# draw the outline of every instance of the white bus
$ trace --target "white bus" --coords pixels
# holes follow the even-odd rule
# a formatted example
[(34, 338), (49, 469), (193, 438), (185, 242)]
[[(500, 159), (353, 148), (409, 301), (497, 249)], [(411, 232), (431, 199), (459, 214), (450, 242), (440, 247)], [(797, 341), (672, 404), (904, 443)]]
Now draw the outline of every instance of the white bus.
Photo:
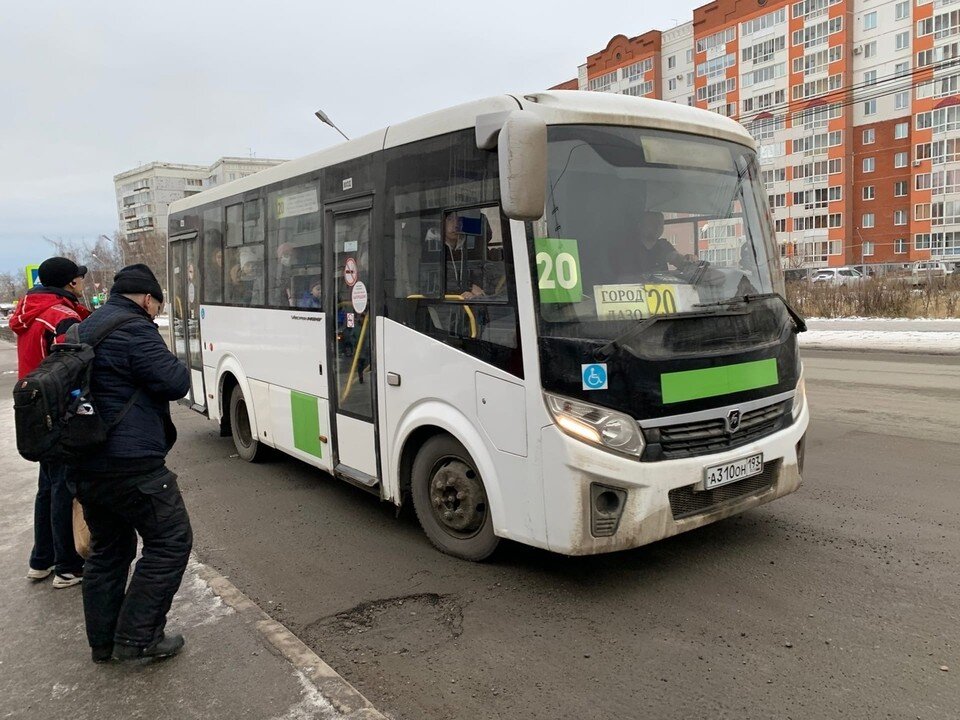
[(484, 559), (503, 537), (571, 556), (632, 548), (751, 509), (799, 488), (808, 418), (796, 335), (805, 324), (786, 304), (778, 254), (753, 140), (738, 123), (712, 113), (673, 104), (611, 94), (558, 91), (488, 99), (429, 114), (171, 204), (169, 232), (170, 324), (174, 349), (193, 371), (189, 405), (218, 423), (246, 461), (280, 450), (397, 505), (410, 501), (427, 536), (439, 550), (467, 559)]

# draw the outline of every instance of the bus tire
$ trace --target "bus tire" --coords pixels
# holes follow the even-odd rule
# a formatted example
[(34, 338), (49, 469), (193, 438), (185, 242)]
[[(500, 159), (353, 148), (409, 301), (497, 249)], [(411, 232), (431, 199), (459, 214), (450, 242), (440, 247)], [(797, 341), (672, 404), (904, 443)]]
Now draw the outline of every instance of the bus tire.
[(425, 442), (414, 460), (411, 475), (411, 492), (415, 511), (420, 524), (431, 543), (442, 552), (468, 561), (482, 561), (493, 553), (500, 540), (494, 533), (492, 518), (483, 482), (471, 457), (462, 444), (448, 434), (434, 436)]
[(267, 450), (253, 434), (250, 424), (248, 407), (241, 387), (237, 384), (230, 393), (229, 414), (232, 438), (238, 454), (241, 459), (248, 462), (258, 462), (264, 459)]

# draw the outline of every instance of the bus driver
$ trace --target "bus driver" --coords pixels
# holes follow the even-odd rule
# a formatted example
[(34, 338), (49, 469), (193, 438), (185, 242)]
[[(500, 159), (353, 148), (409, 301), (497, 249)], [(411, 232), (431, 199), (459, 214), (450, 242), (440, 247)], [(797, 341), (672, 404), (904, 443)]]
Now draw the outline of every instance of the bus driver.
[(662, 236), (664, 228), (664, 217), (662, 213), (654, 211), (644, 211), (641, 215), (637, 224), (637, 233), (640, 241), (630, 249), (636, 261), (634, 265), (643, 273), (664, 272), (668, 270), (668, 265), (680, 270), (698, 262), (698, 258), (692, 254), (683, 255), (677, 251), (673, 245)]

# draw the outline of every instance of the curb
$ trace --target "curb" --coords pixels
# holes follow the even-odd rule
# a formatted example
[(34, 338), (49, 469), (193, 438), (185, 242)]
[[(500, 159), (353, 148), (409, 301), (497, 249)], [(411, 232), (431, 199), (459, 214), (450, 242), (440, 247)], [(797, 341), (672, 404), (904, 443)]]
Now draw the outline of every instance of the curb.
[(322, 696), (347, 720), (388, 720), (366, 698), (309, 648), (286, 627), (272, 618), (226, 578), (204, 563), (197, 562), (196, 574), (228, 605), (253, 625), (266, 643), (313, 683)]

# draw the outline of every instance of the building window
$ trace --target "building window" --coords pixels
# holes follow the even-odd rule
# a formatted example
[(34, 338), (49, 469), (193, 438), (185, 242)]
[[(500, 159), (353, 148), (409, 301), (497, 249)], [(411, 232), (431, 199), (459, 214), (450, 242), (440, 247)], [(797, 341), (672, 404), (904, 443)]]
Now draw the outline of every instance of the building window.
[(864, 57), (867, 58), (875, 57), (877, 54), (877, 45), (876, 41), (873, 41), (864, 45)]
[(895, 47), (897, 51), (909, 49), (910, 45), (910, 31), (902, 31), (904, 32), (897, 33), (895, 37)]
[(910, 98), (910, 90), (902, 91), (895, 94), (895, 109), (900, 110), (909, 108)]
[(904, 254), (907, 252), (908, 240), (901, 238), (899, 238), (894, 241), (894, 250), (895, 254)]
[(672, 55), (667, 58), (667, 65), (668, 69), (674, 69), (676, 66), (676, 56)]
[(907, 181), (895, 181), (894, 192), (894, 197), (905, 197), (907, 194)]
[(871, 173), (875, 171), (875, 158), (873, 157), (863, 158), (862, 168), (864, 173)]
[(875, 128), (870, 128), (863, 131), (863, 145), (872, 144), (875, 142)]
[(876, 114), (877, 110), (877, 104), (876, 99), (869, 99), (864, 104), (864, 114), (868, 116)]
[(908, 137), (909, 131), (909, 122), (896, 123), (895, 127), (894, 138), (897, 139), (904, 139)]
[(867, 12), (863, 17), (863, 30), (869, 30), (876, 29), (877, 25), (877, 11)]
[(914, 210), (914, 219), (917, 221), (924, 221), (930, 219), (931, 205), (930, 203), (922, 203), (920, 204), (916, 204)]
[(862, 255), (865, 257), (874, 255), (875, 243), (871, 241), (864, 241), (862, 245)]
[(910, 4), (909, 0), (902, 0), (896, 3), (895, 8), (895, 20), (901, 20), (908, 19), (910, 15)]
[(863, 191), (862, 195), (864, 200), (871, 200), (875, 199), (875, 186), (871, 185), (863, 186)]
[(866, 229), (873, 228), (875, 224), (875, 215), (872, 213), (864, 213), (862, 217), (861, 227)]
[(675, 91), (677, 88), (677, 83), (676, 79), (672, 78), (668, 80), (668, 89), (671, 91)]
[(864, 73), (863, 80), (863, 85), (872, 85), (876, 84), (877, 78), (877, 70), (871, 70)]
[(894, 157), (894, 166), (897, 168), (903, 168), (907, 166), (908, 162), (908, 152), (897, 152)]
[(907, 223), (907, 212), (904, 210), (896, 210), (894, 213), (894, 226), (905, 226)]

